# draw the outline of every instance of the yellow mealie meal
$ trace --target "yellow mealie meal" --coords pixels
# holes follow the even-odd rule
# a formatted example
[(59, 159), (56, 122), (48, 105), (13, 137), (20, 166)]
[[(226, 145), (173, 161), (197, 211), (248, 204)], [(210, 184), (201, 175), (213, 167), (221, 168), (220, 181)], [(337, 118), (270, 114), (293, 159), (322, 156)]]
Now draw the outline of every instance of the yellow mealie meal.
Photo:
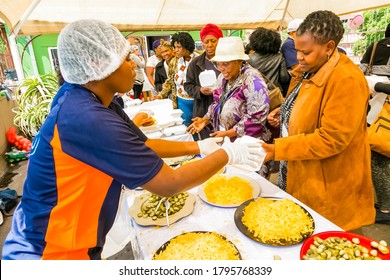
[(162, 252), (154, 255), (153, 259), (156, 260), (239, 260), (240, 256), (239, 253), (234, 245), (220, 235), (214, 232), (190, 232), (179, 235), (172, 239)]
[(248, 180), (235, 176), (228, 178), (225, 176), (219, 176), (214, 176), (206, 182), (204, 188), (204, 192), (208, 201), (215, 204), (222, 205), (237, 205), (242, 203), (252, 198), (253, 198), (253, 188)]
[(309, 249), (303, 257), (304, 260), (382, 260), (378, 256), (378, 251), (384, 254), (389, 254), (389, 249), (386, 242), (382, 240), (379, 243), (375, 241), (370, 242), (371, 248), (364, 247), (360, 243), (360, 239), (356, 237), (349, 240), (344, 237), (340, 238), (340, 237), (335, 236), (333, 237), (329, 237), (325, 239), (321, 239), (320, 237), (314, 237), (314, 242), (311, 244)]
[(302, 208), (290, 199), (272, 200), (260, 198), (250, 203), (245, 207), (242, 222), (256, 238), (267, 244), (279, 245), (294, 244), (301, 242), (306, 237), (310, 236), (314, 231), (314, 221)]

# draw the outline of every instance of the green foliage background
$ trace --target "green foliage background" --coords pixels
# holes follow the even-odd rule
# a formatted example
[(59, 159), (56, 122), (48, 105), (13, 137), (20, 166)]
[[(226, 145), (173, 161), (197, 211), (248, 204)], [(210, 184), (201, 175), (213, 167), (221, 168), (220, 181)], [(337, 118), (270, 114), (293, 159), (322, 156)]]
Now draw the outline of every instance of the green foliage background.
[(364, 22), (361, 26), (358, 27), (357, 31), (362, 32), (363, 38), (358, 40), (354, 45), (353, 48), (354, 55), (363, 55), (368, 46), (375, 42), (380, 40), (380, 39), (384, 38), (384, 34), (387, 26), (390, 22), (390, 7), (385, 7), (387, 8), (383, 8), (372, 10), (370, 10), (363, 12)]
[(5, 51), (5, 44), (2, 38), (0, 36), (0, 53), (4, 53)]

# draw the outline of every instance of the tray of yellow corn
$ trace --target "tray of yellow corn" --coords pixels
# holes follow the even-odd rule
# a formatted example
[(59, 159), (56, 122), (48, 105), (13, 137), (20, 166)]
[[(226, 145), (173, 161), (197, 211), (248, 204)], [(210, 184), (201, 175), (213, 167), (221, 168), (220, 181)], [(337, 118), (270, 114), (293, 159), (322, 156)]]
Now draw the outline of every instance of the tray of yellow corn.
[(223, 207), (237, 207), (242, 203), (252, 198), (258, 197), (260, 195), (261, 189), (260, 185), (257, 181), (250, 177), (242, 174), (235, 174), (232, 173), (228, 174), (217, 174), (212, 177), (198, 188), (198, 194), (201, 199), (207, 203), (214, 206)]
[(262, 198), (250, 199), (239, 206), (235, 211), (234, 220), (237, 227), (244, 235), (255, 241), (265, 244), (275, 246), (288, 246), (300, 243), (313, 234), (315, 225), (314, 220), (310, 213), (304, 208), (288, 198), (274, 198)]
[(154, 260), (241, 260), (241, 254), (234, 244), (226, 238), (226, 237), (215, 232), (199, 231), (195, 231), (191, 232), (187, 232), (176, 236), (164, 243), (155, 253), (152, 258)]

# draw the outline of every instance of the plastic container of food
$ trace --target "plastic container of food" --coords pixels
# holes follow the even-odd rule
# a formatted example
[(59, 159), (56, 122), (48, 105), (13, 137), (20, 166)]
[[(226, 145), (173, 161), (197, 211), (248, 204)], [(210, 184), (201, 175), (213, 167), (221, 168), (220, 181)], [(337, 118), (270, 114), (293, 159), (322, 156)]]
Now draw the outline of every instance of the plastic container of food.
[(204, 87), (213, 87), (216, 81), (216, 75), (214, 71), (210, 70), (205, 70), (199, 74), (199, 78), (201, 86)]

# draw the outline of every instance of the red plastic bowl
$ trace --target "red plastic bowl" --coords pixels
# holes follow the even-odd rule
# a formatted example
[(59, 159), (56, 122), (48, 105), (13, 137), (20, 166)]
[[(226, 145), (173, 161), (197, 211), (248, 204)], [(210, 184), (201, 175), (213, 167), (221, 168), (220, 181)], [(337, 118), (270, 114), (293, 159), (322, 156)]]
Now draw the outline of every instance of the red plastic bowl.
[[(373, 249), (375, 249), (371, 247), (371, 242), (374, 241), (379, 242), (373, 239), (357, 234), (349, 232), (337, 231), (325, 231), (327, 232), (323, 232), (313, 235), (304, 241), (301, 247), (300, 254), (300, 259), (303, 260), (303, 257), (310, 248), (310, 245), (314, 243), (314, 239), (315, 237), (319, 237), (324, 240), (330, 237), (338, 237), (342, 238), (344, 237), (351, 241), (352, 241), (352, 238), (359, 238), (360, 242), (361, 245), (365, 247), (369, 250)], [(377, 256), (383, 260), (390, 260), (390, 253), (386, 254), (382, 254), (378, 249), (378, 254)]]

